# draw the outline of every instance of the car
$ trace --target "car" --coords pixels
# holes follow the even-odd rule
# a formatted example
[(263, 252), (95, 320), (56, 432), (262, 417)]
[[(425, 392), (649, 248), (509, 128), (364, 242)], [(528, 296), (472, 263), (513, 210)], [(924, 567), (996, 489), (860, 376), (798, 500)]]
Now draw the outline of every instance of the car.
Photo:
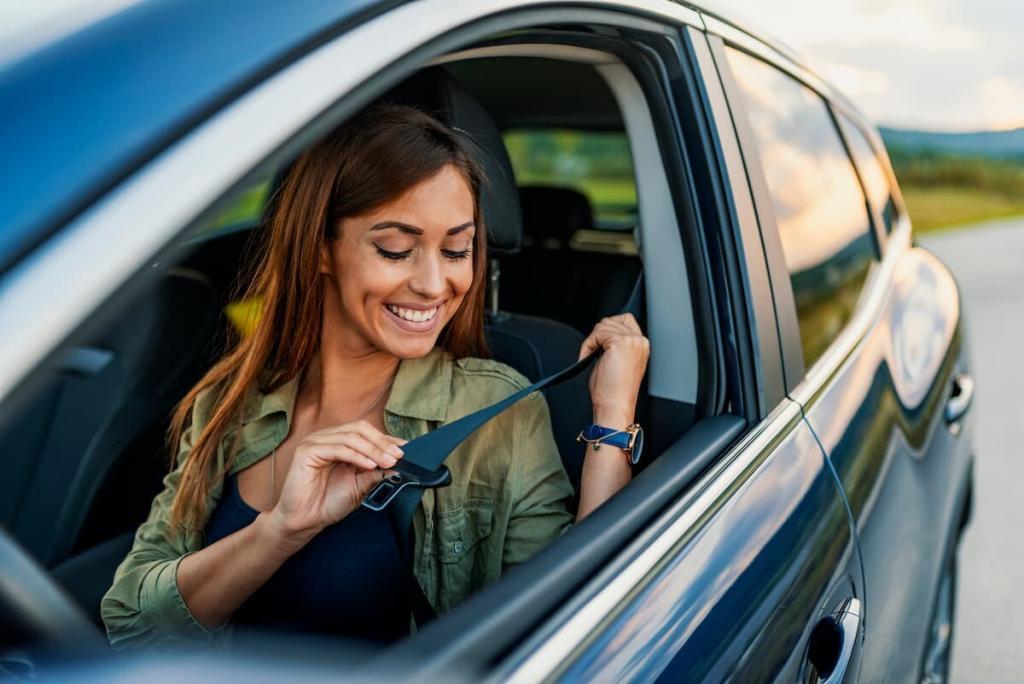
[[(522, 681), (942, 681), (948, 674), (959, 540), (972, 508), (973, 381), (958, 288), (948, 269), (914, 241), (911, 224), (877, 128), (803, 58), (708, 6), (657, 0), (447, 0), (250, 3), (151, 2), (113, 5), (5, 56), (0, 72), (3, 215), (0, 236), (0, 445), (1, 666), (14, 674), (75, 678), (181, 671), (167, 656), (107, 657), (98, 604), (166, 472), (169, 411), (217, 357), (230, 334), (244, 334), (253, 303), (237, 300), (235, 285), (261, 233), (261, 214), (288, 164), (311, 142), (372, 101), (388, 96), (434, 111), (477, 142), (491, 179), (488, 337), (495, 356), (535, 380), (574, 362), (584, 335), (597, 320), (618, 311), (639, 282), (651, 358), (637, 413), (647, 442), (632, 483), (558, 540), (410, 637), (385, 648), (332, 643), (315, 663), (277, 651), (261, 673), (303, 678), (329, 673)], [(588, 420), (585, 379), (545, 391), (569, 477), (579, 478), (578, 428)], [(193, 672), (196, 678), (251, 674), (259, 661), (226, 652)], [(489, 532), (481, 525), (449, 549), (452, 562)]]

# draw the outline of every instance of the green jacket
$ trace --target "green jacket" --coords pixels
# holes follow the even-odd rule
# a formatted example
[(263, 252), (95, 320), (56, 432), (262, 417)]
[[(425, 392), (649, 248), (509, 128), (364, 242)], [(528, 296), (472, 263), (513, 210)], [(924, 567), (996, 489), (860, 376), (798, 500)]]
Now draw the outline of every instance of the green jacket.
[[(567, 505), (573, 493), (553, 438), (549, 412), (543, 396), (535, 392), (483, 426), (450, 455), (446, 462), (454, 482), (444, 489), (426, 490), (413, 521), (415, 539), (414, 572), (430, 603), (442, 614), (476, 590), (497, 579), (507, 567), (526, 560), (573, 523)], [(131, 551), (116, 570), (113, 584), (102, 599), (101, 612), (111, 644), (118, 650), (228, 643), (233, 621), (208, 631), (191, 615), (176, 585), (176, 567), (184, 556), (204, 547), (203, 530), (169, 529), (169, 512), (184, 462), (214, 406), (210, 391), (201, 392), (193, 408), (191, 427), (183, 434), (177, 456), (177, 467), (164, 478), (164, 489), (155, 497), (147, 520), (138, 528)], [(472, 358), (456, 360), (437, 348), (425, 357), (401, 362), (384, 412), (387, 432), (409, 440), (499, 400), (528, 384), (525, 377), (501, 362)], [(240, 424), (229, 428), (218, 447), (216, 470), (221, 473), (226, 449), (240, 427), (240, 442), (228, 473), (236, 473), (265, 457), (288, 436), (299, 377), (264, 395), (254, 388), (246, 399)], [(206, 499), (209, 516), (223, 492), (219, 481)]]

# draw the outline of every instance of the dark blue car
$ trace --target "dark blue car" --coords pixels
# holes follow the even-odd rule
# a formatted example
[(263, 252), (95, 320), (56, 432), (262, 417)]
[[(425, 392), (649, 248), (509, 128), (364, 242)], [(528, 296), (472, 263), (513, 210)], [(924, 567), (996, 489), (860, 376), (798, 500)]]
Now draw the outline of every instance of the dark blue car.
[[(879, 134), (861, 113), (792, 53), (703, 8), (662, 0), (482, 0), (219, 2), (135, 2), (4, 57), (0, 72), (0, 507), (0, 669), (24, 676), (182, 675), (182, 660), (106, 658), (98, 606), (166, 470), (165, 432), (171, 409), (215, 358), (231, 325), (244, 331), (246, 303), (231, 300), (234, 285), (275, 184), (299, 151), (366, 104), (391, 92), (441, 111), (475, 140), (494, 168), (493, 189), (511, 231), (491, 236), (489, 338), (496, 357), (536, 380), (574, 361), (584, 334), (603, 316), (617, 312), (639, 278), (644, 286), (643, 326), (651, 342), (651, 360), (638, 411), (647, 443), (632, 484), (544, 551), (409, 638), (385, 650), (339, 642), (312, 660), (267, 647), (259, 666), (246, 654), (195, 663), (192, 678), (337, 676), (592, 681), (943, 681), (948, 669), (959, 537), (970, 515), (972, 382), (957, 285), (941, 262), (917, 245)], [(589, 400), (583, 380), (547, 391), (557, 440), (571, 474)], [(451, 550), (457, 556), (488, 533), (479, 528)]]

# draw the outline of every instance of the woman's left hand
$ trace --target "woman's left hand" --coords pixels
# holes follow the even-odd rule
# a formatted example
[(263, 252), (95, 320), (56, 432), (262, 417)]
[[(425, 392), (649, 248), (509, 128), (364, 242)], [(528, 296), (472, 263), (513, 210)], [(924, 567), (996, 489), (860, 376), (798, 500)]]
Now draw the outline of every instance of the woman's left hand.
[(604, 350), (590, 376), (589, 387), (593, 405), (593, 419), (595, 423), (614, 428), (623, 428), (633, 421), (640, 385), (646, 370), (650, 345), (632, 314), (626, 313), (602, 319), (582, 344), (579, 357), (581, 359), (600, 348)]

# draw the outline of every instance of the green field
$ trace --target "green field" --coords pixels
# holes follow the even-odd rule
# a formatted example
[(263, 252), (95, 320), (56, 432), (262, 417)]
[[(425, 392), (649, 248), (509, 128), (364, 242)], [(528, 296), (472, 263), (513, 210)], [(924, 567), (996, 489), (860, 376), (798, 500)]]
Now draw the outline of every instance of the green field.
[(992, 219), (1024, 215), (1024, 160), (959, 155), (929, 151), (912, 153), (890, 146), (890, 155), (915, 231), (926, 232), (970, 224)]
[(913, 225), (915, 232), (929, 232), (1000, 218), (1024, 215), (1024, 194), (1014, 195), (991, 190), (968, 187), (945, 186), (925, 187), (901, 183), (901, 188)]

